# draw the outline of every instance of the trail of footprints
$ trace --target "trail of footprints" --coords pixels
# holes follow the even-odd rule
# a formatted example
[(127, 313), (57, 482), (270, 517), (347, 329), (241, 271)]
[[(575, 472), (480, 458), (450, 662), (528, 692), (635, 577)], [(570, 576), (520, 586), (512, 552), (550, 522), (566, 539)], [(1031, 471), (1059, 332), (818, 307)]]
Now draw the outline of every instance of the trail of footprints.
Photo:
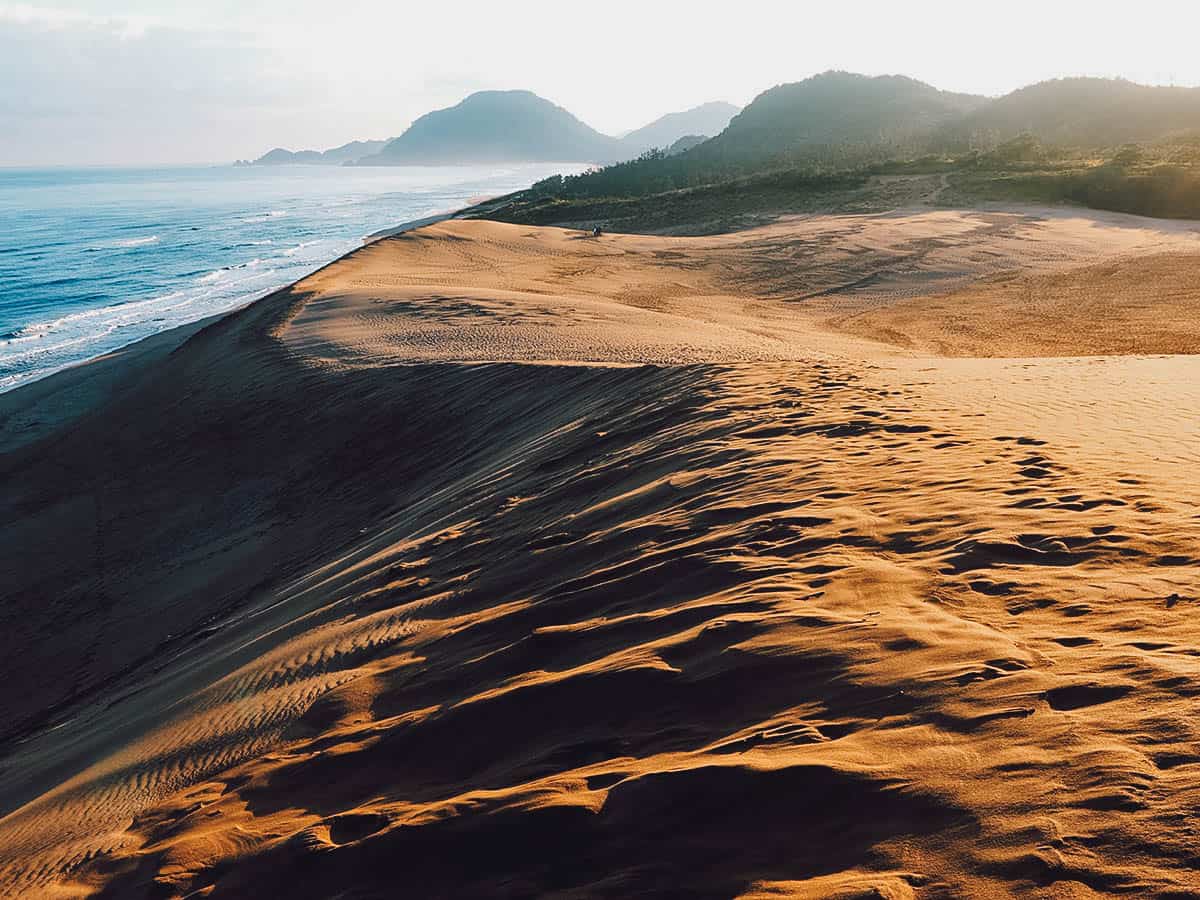
[[(988, 435), (983, 418), (972, 430), (946, 430), (921, 406), (919, 388), (881, 388), (850, 365), (696, 367), (686, 417), (646, 424), (637, 403), (616, 404), (606, 419), (586, 419), (488, 486), (491, 496), (457, 496), (462, 526), (385, 554), (329, 598), (330, 616), (203, 690), (157, 730), (0, 823), (0, 882), (12, 896), (136, 844), (128, 823), (154, 803), (286, 744), (285, 733), (315, 702), (385, 655), (417, 651), (428, 659), (390, 701), (398, 715), (408, 691), (464, 727), (514, 694), (612, 682), (626, 710), (612, 713), (615, 731), (588, 751), (568, 742), (537, 771), (585, 771), (597, 791), (622, 782), (621, 757), (636, 757), (649, 767), (658, 755), (821, 752), (836, 762), (840, 742), (860, 748), (920, 726), (971, 737), (995, 752), (946, 770), (938, 759), (882, 753), (895, 777), (953, 798), (953, 808), (991, 838), (963, 850), (982, 874), (1034, 882), (1068, 876), (1096, 887), (1139, 888), (1106, 868), (1104, 817), (1123, 816), (1121, 827), (1162, 888), (1171, 884), (1171, 839), (1151, 840), (1181, 814), (1172, 792), (1192, 783), (1197, 731), (1173, 704), (1194, 697), (1200, 647), (1188, 622), (1196, 595), (1196, 519), (1133, 494), (1137, 485), (1100, 484), (1056, 461), (1052, 447), (1032, 436)], [(335, 848), (386, 834), (391, 820), (382, 812), (368, 822), (350, 814), (328, 817), (328, 840)], [(1052, 859), (1016, 833), (1030, 821), (1061, 823)], [(493, 757), (521, 756), (509, 735), (489, 735)], [(737, 698), (738, 714), (712, 711), (713, 695)], [(655, 702), (669, 702), (678, 734), (668, 734)], [(1061, 788), (1056, 797), (1038, 796), (1050, 767)], [(998, 798), (973, 793), (980, 778), (997, 785)], [(487, 638), (488, 609), (500, 609), (496, 638)], [(1021, 815), (1005, 803), (1031, 790)], [(1121, 717), (1091, 712), (1119, 702)], [(463, 671), (466, 688), (439, 666)], [(311, 839), (312, 852), (329, 850), (320, 836)], [(457, 616), (473, 627), (445, 628)], [(516, 767), (512, 783), (534, 776)]]

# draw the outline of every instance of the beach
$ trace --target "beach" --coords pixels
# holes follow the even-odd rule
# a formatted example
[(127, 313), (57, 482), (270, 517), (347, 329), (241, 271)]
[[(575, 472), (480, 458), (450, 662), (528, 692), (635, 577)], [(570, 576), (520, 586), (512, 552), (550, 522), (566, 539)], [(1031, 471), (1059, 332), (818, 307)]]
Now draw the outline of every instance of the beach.
[(198, 166), (156, 168), (0, 169), (0, 211), (7, 225), (0, 237), (0, 286), (6, 298), (0, 309), (0, 393), (122, 348), (172, 328), (229, 311), (295, 281), (399, 222), (432, 222), (484, 196), (520, 189), (545, 174), (549, 166), (418, 167), (384, 173), (337, 166)]
[(604, 896), (823, 897), (1190, 896), (1200, 890), (1191, 817), (1200, 777), (1193, 707), (1200, 642), (1200, 481), (1200, 225), (1060, 208), (998, 207), (783, 217), (752, 229), (701, 237), (617, 234), (450, 219), (381, 238), (261, 300), (0, 395), (1, 583), (0, 896), (390, 896)]

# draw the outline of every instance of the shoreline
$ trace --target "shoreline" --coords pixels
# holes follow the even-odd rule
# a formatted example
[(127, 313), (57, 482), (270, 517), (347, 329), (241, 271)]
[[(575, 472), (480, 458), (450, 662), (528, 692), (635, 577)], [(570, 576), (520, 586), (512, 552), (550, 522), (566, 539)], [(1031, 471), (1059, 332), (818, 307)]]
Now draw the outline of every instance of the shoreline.
[[(244, 299), (228, 309), (192, 320), (137, 339), (94, 356), (69, 363), (58, 369), (19, 383), (8, 389), (0, 391), (0, 430), (5, 418), (4, 399), (37, 385), (41, 385), (64, 374), (80, 368), (97, 364), (112, 357), (126, 354), (131, 350), (147, 342), (155, 341), (178, 331), (191, 330), (199, 323), (209, 323), (235, 313), (279, 291), (289, 289), (310, 276), (379, 240), (459, 216), (463, 212), (475, 208), (473, 204), (447, 212), (412, 220), (362, 236), (358, 245), (325, 262), (291, 282)], [(0, 439), (0, 452), (3, 452), (3, 443)]]
[[(14, 294), (0, 329), (12, 339), (0, 340), (0, 395), (119, 350), (171, 327), (230, 310), (299, 280), (326, 263), (375, 239), (462, 213), (486, 198), (525, 188), (543, 175), (543, 168), (534, 165), (517, 167), (433, 168), (410, 176), (397, 169), (381, 177), (336, 179), (290, 177), (280, 181), (257, 173), (251, 190), (223, 173), (211, 178), (206, 167), (187, 169), (189, 176), (151, 167), (122, 167), (120, 175), (78, 173), (71, 177), (81, 182), (76, 226), (55, 210), (55, 173), (39, 166), (26, 177), (5, 182), (16, 218), (1, 246)], [(114, 190), (128, 228), (109, 234), (106, 218), (88, 212)], [(52, 225), (62, 236), (51, 240), (43, 235)], [(127, 189), (132, 179), (140, 185), (137, 191)]]
[(244, 301), (226, 310), (168, 328), (93, 357), (75, 362), (49, 373), (0, 392), (0, 456), (21, 449), (95, 409), (129, 386), (148, 367), (160, 361), (200, 331), (284, 291), (289, 291), (302, 281), (343, 260), (379, 240), (452, 218), (474, 206), (466, 206), (450, 212), (408, 221), (363, 237), (360, 244), (290, 283)]
[(363, 247), (382, 239), (400, 234), (456, 217), (471, 206), (460, 208), (450, 212), (436, 214), (407, 222), (371, 233), (362, 239)]

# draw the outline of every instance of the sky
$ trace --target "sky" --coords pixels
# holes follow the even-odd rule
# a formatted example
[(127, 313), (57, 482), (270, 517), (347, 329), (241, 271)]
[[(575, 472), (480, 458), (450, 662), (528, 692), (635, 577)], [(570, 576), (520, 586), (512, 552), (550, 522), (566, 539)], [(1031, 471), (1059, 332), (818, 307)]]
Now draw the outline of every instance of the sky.
[(13, 4), (0, 0), (0, 165), (131, 165), (217, 163), (258, 156), (272, 147), (325, 149), (351, 140), (395, 136), (423, 112), (452, 105), (475, 90), (524, 88), (558, 103), (601, 132), (623, 133), (663, 115), (715, 99), (745, 104), (764, 89), (831, 69), (912, 76), (947, 90), (997, 95), (1046, 78), (1079, 75), (1122, 77), (1145, 83), (1200, 86), (1200, 53), (1195, 52), (1200, 6), (1195, 0), (1143, 0), (1135, 5), (1067, 0), (1009, 0), (1002, 4), (905, 0), (841, 2), (598, 0), (592, 2), (351, 0), (61, 0)]

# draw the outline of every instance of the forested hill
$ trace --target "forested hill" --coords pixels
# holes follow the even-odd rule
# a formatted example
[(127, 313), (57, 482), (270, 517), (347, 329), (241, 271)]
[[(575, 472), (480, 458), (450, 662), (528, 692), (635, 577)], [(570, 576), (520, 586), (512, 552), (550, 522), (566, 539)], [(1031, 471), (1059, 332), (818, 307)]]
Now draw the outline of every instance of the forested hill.
[(987, 103), (987, 98), (941, 91), (929, 85), (903, 76), (870, 77), (844, 72), (828, 72), (797, 83), (780, 85), (762, 93), (732, 120), (725, 131), (691, 152), (697, 160), (743, 163), (793, 156), (806, 150), (835, 146), (888, 146), (904, 152), (926, 149), (931, 136), (939, 129)]
[(976, 108), (938, 133), (938, 143), (951, 146), (995, 144), (1028, 133), (1044, 144), (1059, 147), (1110, 147), (1133, 142), (1156, 141), (1186, 133), (1200, 132), (1200, 89), (1141, 85), (1129, 81), (1093, 78), (1073, 78), (1048, 81), (1025, 87)]

